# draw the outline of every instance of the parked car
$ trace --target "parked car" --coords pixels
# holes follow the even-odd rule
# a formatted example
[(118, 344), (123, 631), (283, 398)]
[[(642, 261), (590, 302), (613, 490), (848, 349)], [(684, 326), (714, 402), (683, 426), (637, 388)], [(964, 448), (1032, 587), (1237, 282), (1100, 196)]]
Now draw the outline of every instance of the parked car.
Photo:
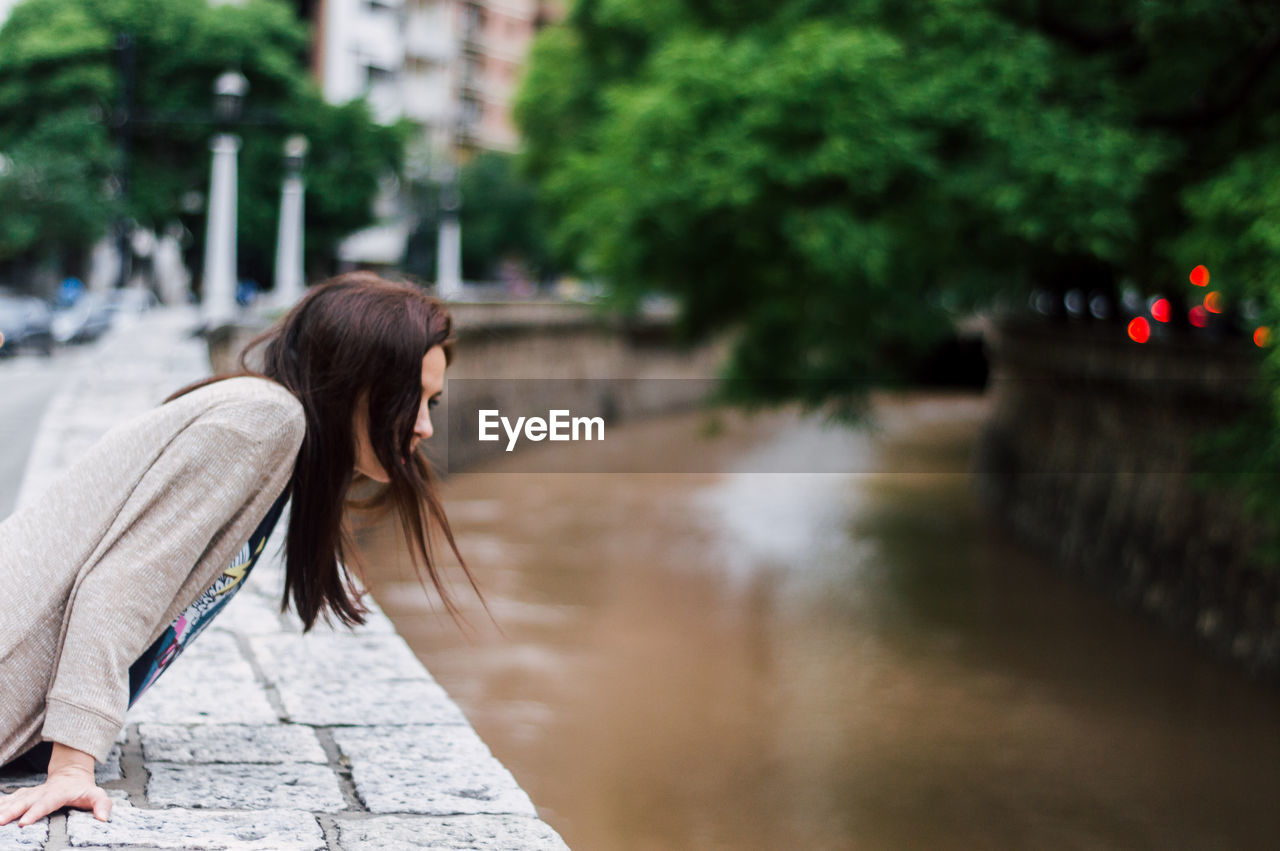
[(91, 292), (82, 295), (73, 306), (64, 310), (59, 310), (54, 316), (52, 325), (53, 337), (58, 343), (76, 343), (94, 341), (111, 327), (115, 310), (108, 295), (96, 292)]
[(20, 350), (36, 351), (47, 356), (52, 354), (54, 343), (52, 328), (53, 314), (48, 304), (37, 297), (0, 293), (0, 356), (12, 355)]

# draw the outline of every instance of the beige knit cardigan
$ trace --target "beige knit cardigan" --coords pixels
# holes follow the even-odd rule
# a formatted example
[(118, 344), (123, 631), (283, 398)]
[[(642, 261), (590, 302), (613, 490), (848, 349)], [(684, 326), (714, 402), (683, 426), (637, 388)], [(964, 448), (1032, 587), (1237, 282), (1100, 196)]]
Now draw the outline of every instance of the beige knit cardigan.
[(0, 523), (0, 766), (43, 740), (64, 743), (104, 761), (125, 720), (129, 666), (229, 565), (289, 481), (306, 428), (301, 403), (280, 385), (262, 378), (238, 377), (203, 387), (113, 429), (52, 483), (45, 493)]

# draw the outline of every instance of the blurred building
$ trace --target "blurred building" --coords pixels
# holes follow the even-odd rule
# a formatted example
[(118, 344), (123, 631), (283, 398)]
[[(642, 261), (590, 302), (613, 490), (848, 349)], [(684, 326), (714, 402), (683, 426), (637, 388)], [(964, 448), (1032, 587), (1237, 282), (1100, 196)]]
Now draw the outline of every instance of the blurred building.
[(511, 106), (531, 42), (539, 27), (561, 15), (562, 3), (549, 0), (299, 0), (299, 14), (313, 26), (312, 70), (328, 101), (343, 102), (362, 95), (368, 98), (377, 119), (387, 123), (404, 117), (422, 129), (422, 155), (438, 157), (450, 153), (462, 159), (476, 149), (514, 151), (519, 138), (511, 118)]
[[(338, 104), (364, 95), (378, 121), (388, 123), (405, 118), (419, 129), (406, 154), (407, 173), (410, 179), (444, 181), (477, 150), (515, 151), (520, 141), (510, 112), (532, 38), (544, 24), (561, 18), (564, 0), (297, 0), (298, 14), (312, 26), (311, 69), (327, 100)], [(339, 247), (339, 259), (346, 265), (395, 265), (400, 261), (413, 224), (411, 211), (400, 209), (398, 188), (388, 185), (377, 205), (380, 224), (353, 235)]]

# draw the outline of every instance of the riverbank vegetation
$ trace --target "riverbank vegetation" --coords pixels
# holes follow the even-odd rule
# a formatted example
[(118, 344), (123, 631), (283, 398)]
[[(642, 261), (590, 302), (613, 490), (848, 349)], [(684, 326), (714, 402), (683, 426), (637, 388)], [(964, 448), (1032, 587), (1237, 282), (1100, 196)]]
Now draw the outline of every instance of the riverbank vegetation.
[[(1032, 0), (838, 0), (577, 0), (564, 23), (546, 30), (536, 44), (517, 114), (528, 144), (525, 163), (549, 206), (560, 253), (577, 271), (606, 280), (623, 304), (657, 288), (681, 297), (685, 328), (694, 334), (740, 325), (732, 372), (757, 397), (820, 401), (860, 395), (864, 378), (892, 376), (910, 356), (947, 334), (955, 317), (1002, 302), (1024, 304), (1034, 289), (1107, 295), (1116, 321), (1122, 289), (1181, 294), (1193, 266), (1207, 264), (1223, 297), (1235, 303), (1254, 297), (1266, 323), (1280, 294), (1280, 207), (1274, 202), (1280, 180), (1280, 7), (1248, 0), (1169, 3)], [(1170, 323), (1191, 334), (1185, 312)]]

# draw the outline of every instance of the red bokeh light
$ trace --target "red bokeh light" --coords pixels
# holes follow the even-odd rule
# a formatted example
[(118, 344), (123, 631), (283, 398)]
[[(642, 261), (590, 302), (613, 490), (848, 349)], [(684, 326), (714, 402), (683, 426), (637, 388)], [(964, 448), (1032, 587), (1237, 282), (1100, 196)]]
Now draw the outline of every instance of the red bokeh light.
[(1204, 307), (1208, 312), (1217, 314), (1222, 312), (1223, 308), (1223, 300), (1220, 292), (1216, 291), (1211, 291), (1206, 296), (1204, 300)]
[(1163, 297), (1155, 300), (1151, 306), (1150, 311), (1153, 318), (1162, 323), (1166, 323), (1170, 321), (1171, 317), (1171, 305), (1168, 299)]
[(1197, 286), (1207, 286), (1210, 279), (1209, 271), (1205, 265), (1199, 265), (1194, 268), (1190, 274), (1190, 282)]
[(1142, 317), (1135, 317), (1128, 325), (1128, 334), (1133, 341), (1140, 343), (1146, 343), (1150, 337), (1150, 326), (1146, 319)]
[(1260, 326), (1253, 332), (1253, 342), (1259, 347), (1266, 347), (1270, 342), (1271, 333), (1268, 327), (1264, 326)]
[(1189, 310), (1188, 318), (1191, 325), (1198, 328), (1205, 328), (1208, 324), (1208, 313), (1203, 306), (1197, 305)]

